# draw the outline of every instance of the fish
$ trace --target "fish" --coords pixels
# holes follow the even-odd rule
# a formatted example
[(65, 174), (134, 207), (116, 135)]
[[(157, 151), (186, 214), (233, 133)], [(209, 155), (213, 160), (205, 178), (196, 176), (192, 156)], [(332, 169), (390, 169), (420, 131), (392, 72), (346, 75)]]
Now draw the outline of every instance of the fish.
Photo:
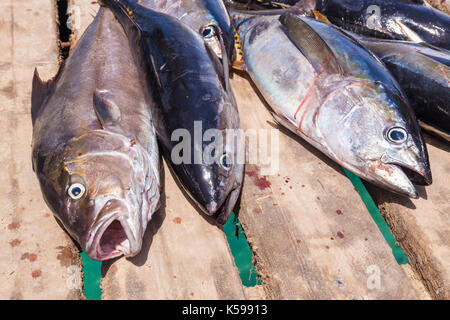
[(304, 0), (292, 0), (266, 1), (254, 0), (254, 2), (268, 8), (281, 9), (296, 7), (306, 16), (310, 15), (311, 10), (315, 10), (327, 16), (332, 23), (349, 31), (362, 35), (395, 40), (410, 40), (410, 35), (415, 34), (419, 36), (421, 41), (428, 43), (432, 45), (450, 50), (450, 16), (432, 7), (422, 0)]
[[(135, 48), (135, 62), (152, 89), (152, 94), (157, 102), (154, 111), (157, 116), (156, 129), (162, 153), (180, 185), (201, 212), (214, 218), (219, 225), (226, 222), (240, 195), (245, 162), (242, 158), (242, 150), (246, 147), (242, 138), (238, 133), (240, 128), (240, 120), (235, 98), (229, 83), (229, 63), (221, 61), (199, 33), (172, 16), (143, 7), (133, 1), (119, 0), (103, 0), (102, 4), (112, 9), (128, 36), (130, 46)], [(214, 133), (214, 138), (207, 136)], [(218, 144), (213, 145), (212, 139)], [(224, 54), (222, 60), (228, 57)]]
[(101, 7), (93, 21), (86, 30), (70, 55), (63, 63), (55, 77), (44, 82), (36, 69), (32, 84), (31, 112), (33, 128), (32, 162), (44, 199), (56, 218), (67, 232), (93, 260), (102, 261), (122, 256), (131, 257), (140, 252), (144, 233), (149, 222), (160, 204), (160, 158), (151, 107), (154, 103), (148, 92), (147, 83), (141, 80), (125, 33), (111, 11)]
[[(361, 35), (397, 40), (410, 40), (409, 35), (413, 33), (418, 35), (423, 42), (449, 50), (450, 48), (450, 16), (436, 9), (426, 5), (423, 0), (373, 0), (369, 1), (361, 0), (347, 0), (343, 1), (337, 0), (315, 0), (316, 4), (314, 9), (327, 16), (332, 23), (345, 29)], [(303, 0), (297, 4), (301, 5)]]
[[(234, 31), (225, 5), (222, 0), (173, 0), (169, 1), (149, 0), (140, 0), (139, 4), (149, 9), (169, 15), (176, 18), (194, 30), (202, 35), (206, 42), (221, 60), (224, 53), (228, 55), (228, 61), (231, 59), (234, 52)], [(223, 49), (220, 43), (222, 39), (223, 43)]]
[(278, 14), (254, 15), (251, 10), (246, 12), (229, 9), (230, 16), (234, 22), (242, 49), (243, 60), (240, 64), (247, 72), (273, 111), (272, 115), (283, 126), (289, 129), (339, 164), (367, 181), (402, 195), (417, 198), (418, 194), (414, 185), (428, 185), (433, 183), (426, 146), (414, 114), (402, 89), (379, 59), (354, 39), (340, 31), (337, 27), (306, 17), (300, 16), (288, 10)]
[[(444, 49), (433, 46), (420, 41), (416, 43), (409, 41), (377, 39), (363, 36), (343, 30), (373, 53), (382, 61), (401, 86), (408, 98), (421, 127), (428, 132), (450, 142), (450, 108), (448, 104), (450, 100), (450, 52)], [(326, 23), (331, 24), (327, 17), (314, 10), (313, 11), (315, 18)]]
[(444, 49), (434, 47), (421, 43), (418, 44), (406, 41), (389, 40), (370, 38), (352, 34), (358, 41), (377, 56), (386, 66), (398, 82), (406, 94), (418, 120), (421, 127), (427, 131), (450, 142), (450, 52)]
[(267, 7), (275, 9), (285, 9), (290, 7), (298, 3), (300, 1), (298, 0), (279, 0), (275, 1), (265, 0), (227, 0), (225, 4), (232, 6), (236, 3), (245, 4), (251, 8), (259, 9), (258, 5), (259, 6), (264, 7)]

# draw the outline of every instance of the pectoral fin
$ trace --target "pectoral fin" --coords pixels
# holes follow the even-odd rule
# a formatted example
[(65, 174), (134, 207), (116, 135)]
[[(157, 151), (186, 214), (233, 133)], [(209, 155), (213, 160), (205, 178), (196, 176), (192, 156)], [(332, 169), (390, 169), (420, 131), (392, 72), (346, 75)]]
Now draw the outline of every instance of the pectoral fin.
[(105, 90), (99, 90), (97, 89), (94, 93), (93, 101), (94, 103), (94, 109), (98, 119), (103, 128), (106, 129), (117, 126), (120, 122), (121, 118), (121, 112), (118, 106), (111, 100), (109, 92)]
[(289, 12), (285, 12), (280, 18), (280, 22), (285, 28), (290, 39), (311, 63), (318, 74), (326, 73), (331, 74), (342, 73), (340, 66), (333, 52), (326, 43), (315, 30), (299, 17)]

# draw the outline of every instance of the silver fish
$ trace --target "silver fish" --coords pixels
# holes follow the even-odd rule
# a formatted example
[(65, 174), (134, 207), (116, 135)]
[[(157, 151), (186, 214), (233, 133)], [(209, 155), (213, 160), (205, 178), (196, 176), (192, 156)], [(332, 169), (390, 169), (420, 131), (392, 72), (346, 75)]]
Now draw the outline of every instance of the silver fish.
[(152, 215), (159, 207), (160, 186), (158, 146), (150, 107), (153, 103), (135, 65), (126, 35), (110, 10), (102, 8), (79, 41), (70, 57), (64, 62), (55, 78), (46, 82), (42, 81), (36, 70), (33, 81), (32, 100), (33, 139), (32, 154), (33, 168), (37, 175), (45, 201), (66, 230), (92, 259), (105, 260), (122, 256), (135, 256), (141, 249), (143, 234)]
[(298, 16), (288, 11), (282, 15), (270, 14), (257, 15), (230, 10), (243, 48), (244, 67), (274, 111), (273, 115), (278, 121), (344, 167), (367, 180), (391, 190), (414, 198), (418, 195), (413, 183), (427, 185), (432, 181), (427, 152), (417, 121), (402, 90), (379, 59), (337, 28), (312, 19)]

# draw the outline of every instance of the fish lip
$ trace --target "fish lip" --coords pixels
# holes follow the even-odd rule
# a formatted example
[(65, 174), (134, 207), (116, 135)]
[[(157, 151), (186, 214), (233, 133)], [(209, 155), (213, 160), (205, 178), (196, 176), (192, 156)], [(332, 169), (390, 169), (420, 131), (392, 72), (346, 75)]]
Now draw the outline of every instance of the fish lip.
[[(85, 250), (88, 256), (94, 260), (101, 261), (117, 258), (123, 255), (126, 257), (131, 257), (136, 255), (140, 250), (141, 244), (137, 241), (137, 237), (133, 233), (127, 225), (127, 222), (122, 219), (123, 215), (120, 211), (116, 211), (106, 217), (102, 221), (102, 222), (92, 229), (96, 230), (91, 233), (90, 239), (87, 241)], [(109, 253), (103, 251), (101, 247), (101, 240), (103, 236), (106, 231), (115, 221), (119, 222), (126, 236), (129, 245), (124, 248), (127, 250), (123, 250), (123, 246), (120, 250), (117, 249)]]
[(432, 174), (429, 165), (420, 163), (414, 166), (405, 163), (400, 161), (394, 160), (390, 160), (384, 161), (383, 156), (380, 161), (386, 165), (392, 165), (398, 168), (403, 171), (403, 172), (414, 185), (432, 185)]
[(230, 191), (227, 197), (223, 203), (214, 213), (210, 213), (210, 214), (215, 216), (217, 223), (222, 225), (226, 223), (228, 219), (238, 200), (239, 196), (241, 192), (241, 187), (237, 186)]
[(367, 178), (373, 182), (377, 184), (385, 187), (389, 190), (396, 193), (401, 195), (405, 195), (411, 198), (417, 199), (419, 197), (416, 189), (413, 184), (409, 178), (405, 173), (400, 165), (396, 163), (385, 163), (379, 160), (375, 161), (371, 161), (370, 169), (368, 170), (372, 173)]

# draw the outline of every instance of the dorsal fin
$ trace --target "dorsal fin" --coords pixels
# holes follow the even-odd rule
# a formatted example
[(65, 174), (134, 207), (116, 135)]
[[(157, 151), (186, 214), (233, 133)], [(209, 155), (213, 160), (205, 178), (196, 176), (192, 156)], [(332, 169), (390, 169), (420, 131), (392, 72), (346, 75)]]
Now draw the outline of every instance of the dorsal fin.
[(317, 20), (318, 20), (327, 24), (331, 24), (331, 23), (327, 17), (323, 14), (316, 10), (313, 10), (313, 14), (316, 19)]
[(39, 115), (47, 100), (53, 91), (55, 86), (55, 78), (51, 79), (47, 81), (43, 81), (40, 77), (36, 67), (35, 69), (32, 84), (31, 107), (31, 113), (33, 125)]
[(64, 69), (65, 61), (63, 61), (60, 65), (58, 70), (55, 76), (47, 81), (43, 81), (40, 77), (36, 67), (35, 69), (32, 84), (31, 107), (32, 122), (33, 124), (42, 111), (46, 104), (49, 98), (53, 93), (55, 91), (56, 85)]
[(101, 90), (97, 89), (94, 93), (93, 100), (94, 109), (98, 119), (100, 123), (104, 129), (111, 129), (111, 127), (116, 127), (120, 123), (121, 117), (121, 112), (119, 107), (108, 97), (109, 93), (107, 90)]
[(322, 38), (318, 35), (316, 31), (300, 18), (289, 12), (287, 12), (280, 16), (280, 22), (285, 28), (290, 39), (311, 63), (318, 74), (326, 73), (329, 74), (335, 74), (337, 73), (342, 74), (341, 68), (333, 52)]

